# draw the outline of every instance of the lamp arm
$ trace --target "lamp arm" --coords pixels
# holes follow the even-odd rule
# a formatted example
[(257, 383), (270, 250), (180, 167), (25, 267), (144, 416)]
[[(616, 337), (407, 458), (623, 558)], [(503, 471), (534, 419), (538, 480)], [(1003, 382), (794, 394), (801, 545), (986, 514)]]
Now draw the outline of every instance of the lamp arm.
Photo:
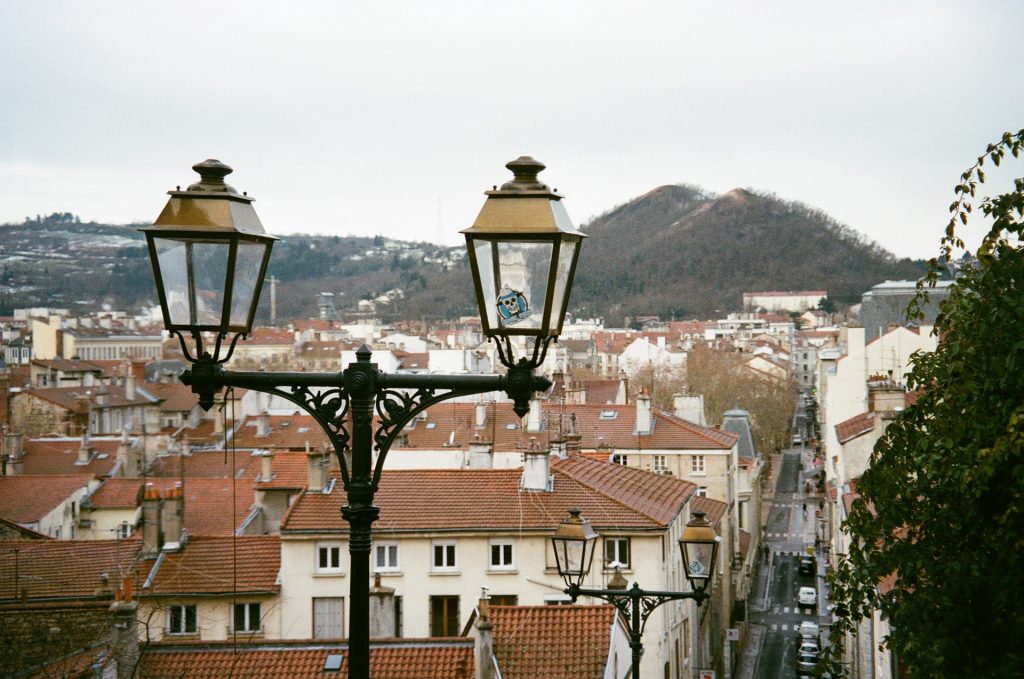
[(635, 628), (634, 632), (638, 635), (642, 635), (649, 617), (656, 608), (669, 601), (693, 599), (698, 607), (711, 596), (703, 589), (698, 589), (688, 592), (642, 590), (636, 582), (629, 589), (623, 590), (582, 588), (573, 584), (563, 591), (569, 595), (574, 603), (582, 595), (601, 599), (615, 606)]

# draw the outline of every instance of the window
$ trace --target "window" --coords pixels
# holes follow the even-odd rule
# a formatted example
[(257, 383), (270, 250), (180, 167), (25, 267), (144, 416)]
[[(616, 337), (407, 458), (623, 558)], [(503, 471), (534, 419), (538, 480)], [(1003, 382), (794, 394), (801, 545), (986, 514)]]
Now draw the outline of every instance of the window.
[(667, 459), (665, 455), (653, 455), (653, 471), (659, 474), (663, 474), (667, 472)]
[(316, 543), (316, 573), (336, 574), (342, 572), (341, 561), (341, 544), (336, 542)]
[(399, 570), (398, 549), (398, 543), (377, 543), (374, 547), (374, 567), (376, 572), (394, 572)]
[(707, 486), (698, 486), (697, 490), (696, 495), (700, 497), (707, 497)]
[(433, 543), (433, 570), (454, 571), (456, 564), (456, 543), (453, 541), (437, 541)]
[(628, 466), (628, 456), (624, 454), (614, 453), (611, 458), (612, 463), (624, 466)]
[(167, 634), (172, 635), (197, 634), (197, 617), (195, 605), (171, 605), (168, 610)]
[(691, 458), (691, 473), (701, 474), (705, 473), (705, 455), (693, 455)]
[(435, 637), (446, 636), (456, 636), (460, 635), (459, 622), (459, 596), (430, 596), (431, 636)]
[(492, 605), (505, 606), (513, 606), (518, 605), (518, 595), (489, 595), (489, 596), (491, 606)]
[(238, 603), (233, 605), (233, 632), (256, 632), (261, 629), (260, 610), (260, 603)]
[(498, 570), (514, 570), (513, 547), (512, 541), (491, 541), (490, 546), (490, 559), (489, 564), (491, 569)]
[(395, 618), (394, 638), (401, 638), (403, 635), (403, 597), (399, 595), (394, 596)]
[(339, 639), (344, 637), (344, 597), (327, 597), (325, 598), (313, 598), (313, 639)]
[(132, 533), (132, 524), (126, 522), (122, 522), (119, 526), (119, 538), (128, 538)]
[(627, 537), (605, 537), (604, 542), (605, 549), (604, 551), (605, 569), (614, 569), (614, 563), (626, 569), (630, 568), (630, 539)]

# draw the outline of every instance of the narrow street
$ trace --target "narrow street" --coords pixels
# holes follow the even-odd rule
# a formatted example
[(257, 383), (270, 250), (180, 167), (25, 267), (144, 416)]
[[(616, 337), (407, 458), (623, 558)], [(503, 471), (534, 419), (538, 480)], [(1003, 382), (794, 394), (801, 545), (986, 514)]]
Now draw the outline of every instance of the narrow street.
[[(763, 641), (758, 658), (756, 676), (765, 679), (796, 676), (796, 653), (798, 646), (798, 631), (801, 621), (817, 622), (825, 634), (828, 611), (823, 578), (825, 559), (816, 548), (815, 532), (817, 525), (816, 514), (821, 496), (807, 492), (806, 478), (811, 474), (804, 446), (798, 446), (783, 453), (774, 500), (771, 504), (765, 529), (765, 542), (769, 551), (763, 556), (750, 621), (763, 627)], [(800, 586), (814, 587), (817, 593), (816, 606), (801, 609), (796, 598)], [(815, 555), (813, 574), (799, 574), (799, 555), (810, 553)]]

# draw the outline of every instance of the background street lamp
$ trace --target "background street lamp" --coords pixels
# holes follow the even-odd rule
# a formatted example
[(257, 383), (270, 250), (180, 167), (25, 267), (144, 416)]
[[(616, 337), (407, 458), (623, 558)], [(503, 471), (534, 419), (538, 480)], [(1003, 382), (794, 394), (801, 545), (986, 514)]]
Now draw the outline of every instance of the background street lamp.
[[(240, 195), (223, 180), (233, 169), (214, 159), (192, 166), (202, 178), (186, 190), (169, 191), (171, 198), (153, 225), (142, 229), (147, 241), (166, 329), (178, 339), (186, 359), (193, 365), (179, 377), (196, 393), (204, 410), (213, 406), (215, 394), (227, 387), (240, 387), (280, 396), (308, 412), (326, 432), (338, 460), (348, 503), (340, 509), (350, 528), (349, 546), (352, 576), (350, 586), (349, 678), (369, 678), (369, 603), (371, 528), (380, 511), (373, 503), (388, 448), (405, 425), (429, 406), (455, 397), (494, 391), (506, 391), (520, 417), (528, 413), (531, 394), (551, 388), (550, 380), (533, 374), (562, 326), (583, 234), (571, 224), (558, 195), (536, 178), (545, 165), (525, 156), (506, 164), (516, 177), (498, 189), (486, 192), (488, 197), (474, 225), (465, 231), (485, 336), (497, 343), (500, 360), (508, 369), (505, 375), (431, 375), (387, 374), (377, 369), (365, 344), (356, 352), (357, 360), (336, 373), (249, 372), (224, 370), (238, 340), (250, 332), (274, 237), (266, 235), (246, 193)], [(517, 361), (511, 336), (532, 343)]]
[(640, 663), (643, 650), (642, 635), (648, 618), (653, 611), (667, 601), (693, 599), (699, 607), (710, 595), (707, 590), (713, 577), (715, 564), (721, 539), (706, 519), (703, 511), (695, 510), (679, 541), (687, 578), (693, 590), (689, 592), (655, 591), (642, 590), (636, 582), (628, 590), (626, 580), (617, 570), (607, 589), (582, 588), (582, 583), (590, 569), (599, 536), (579, 509), (569, 509), (570, 516), (561, 522), (551, 539), (558, 571), (567, 585), (565, 592), (575, 602), (581, 595), (600, 598), (614, 605), (629, 620), (632, 657), (631, 677), (639, 677)]

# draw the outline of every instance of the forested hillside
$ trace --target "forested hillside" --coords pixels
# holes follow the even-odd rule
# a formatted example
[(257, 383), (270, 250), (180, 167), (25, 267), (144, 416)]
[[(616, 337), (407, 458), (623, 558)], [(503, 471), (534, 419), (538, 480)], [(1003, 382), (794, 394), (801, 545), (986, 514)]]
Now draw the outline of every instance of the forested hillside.
[[(705, 317), (741, 308), (743, 291), (824, 289), (839, 304), (855, 303), (866, 289), (887, 279), (917, 279), (923, 263), (897, 258), (821, 212), (801, 204), (738, 189), (716, 198), (690, 186), (663, 186), (612, 210), (582, 227), (588, 232), (569, 309), (578, 316), (604, 316), (609, 324), (620, 325), (626, 317), (654, 314), (667, 318)], [(391, 297), (377, 308), (382, 319), (441, 319), (476, 313), (463, 249), (374, 237), (286, 235), (275, 246), (268, 275), (277, 278), (278, 320), (314, 316), (318, 292), (332, 292), (341, 317), (355, 310), (358, 300)], [(58, 213), (0, 226), (0, 316), (17, 307), (54, 306), (96, 308), (104, 304), (132, 311), (156, 301), (140, 225), (116, 226), (82, 222), (70, 213)], [(264, 323), (269, 319), (269, 295), (265, 290), (259, 314)]]

